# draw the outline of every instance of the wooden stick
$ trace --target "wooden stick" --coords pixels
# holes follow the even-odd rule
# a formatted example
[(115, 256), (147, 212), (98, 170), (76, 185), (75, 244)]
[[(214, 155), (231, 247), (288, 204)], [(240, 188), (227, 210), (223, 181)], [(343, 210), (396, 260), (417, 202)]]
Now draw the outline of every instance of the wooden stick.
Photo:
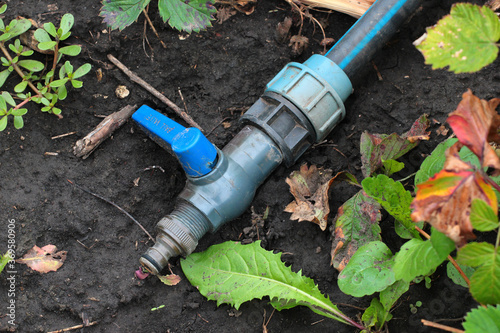
[(426, 326), (428, 326), (440, 329), (446, 331), (456, 333), (465, 333), (465, 331), (448, 326), (440, 324), (430, 321), (423, 319), (420, 321)]
[(147, 13), (147, 10), (145, 9), (143, 9), (143, 12), (148, 23), (157, 37), (160, 41), (161, 45), (166, 49), (167, 47), (163, 41), (161, 39), (159, 35), (151, 21)]
[(87, 327), (92, 326), (98, 323), (99, 322), (95, 321), (93, 322), (92, 322), (87, 325), (82, 324), (66, 328), (59, 330), (47, 332), (50, 333), (61, 333), (77, 329)]
[(357, 1), (345, 0), (295, 0), (299, 3), (302, 3), (310, 6), (314, 8), (315, 7), (325, 8), (344, 13), (354, 17), (358, 18), (363, 15), (374, 2), (374, 0), (361, 0)]
[(168, 106), (172, 109), (181, 117), (191, 126), (200, 129), (203, 133), (203, 130), (190, 116), (174, 103), (142, 79), (130, 70), (111, 54), (106, 55), (110, 61), (120, 69), (134, 82), (138, 84), (159, 99)]
[(127, 105), (120, 110), (105, 117), (103, 121), (97, 125), (97, 127), (83, 138), (77, 141), (73, 147), (73, 153), (78, 157), (85, 159), (105, 140), (112, 135), (113, 132), (124, 124), (136, 110), (136, 105), (131, 106)]

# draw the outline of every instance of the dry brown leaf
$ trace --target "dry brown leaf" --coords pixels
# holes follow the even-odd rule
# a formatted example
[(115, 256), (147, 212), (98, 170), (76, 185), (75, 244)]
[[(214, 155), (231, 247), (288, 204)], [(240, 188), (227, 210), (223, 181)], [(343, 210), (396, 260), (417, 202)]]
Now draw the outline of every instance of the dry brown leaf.
[(224, 6), (218, 9), (216, 16), (217, 20), (217, 21), (220, 25), (221, 24), (237, 13), (237, 11), (234, 7), (230, 6)]
[(180, 276), (179, 276), (175, 274), (169, 274), (164, 276), (158, 275), (158, 278), (165, 284), (169, 286), (173, 286), (178, 284), (181, 280)]
[(47, 245), (41, 248), (36, 245), (31, 249), (20, 259), (16, 260), (17, 263), (25, 264), (32, 269), (41, 273), (47, 273), (51, 271), (57, 271), (61, 267), (65, 260), (67, 255), (67, 251), (62, 251), (56, 252), (57, 248), (55, 245)]
[(307, 47), (309, 42), (309, 40), (306, 36), (295, 35), (290, 38), (289, 46), (293, 47), (291, 52), (293, 56), (300, 56)]
[(292, 213), (291, 220), (308, 221), (318, 224), (323, 231), (326, 230), (329, 211), (328, 196), (328, 191), (332, 183), (335, 178), (332, 178), (332, 171), (318, 168), (313, 164), (310, 168), (305, 164), (301, 166), (300, 171), (294, 171), (286, 181), (290, 186), (290, 190), (295, 200), (285, 207), (285, 212)]

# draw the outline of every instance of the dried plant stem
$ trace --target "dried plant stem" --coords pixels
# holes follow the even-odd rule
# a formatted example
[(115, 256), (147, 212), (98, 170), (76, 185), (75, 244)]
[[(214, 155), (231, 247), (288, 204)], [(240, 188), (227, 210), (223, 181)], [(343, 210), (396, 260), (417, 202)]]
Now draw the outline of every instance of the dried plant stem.
[(92, 326), (98, 323), (97, 320), (86, 325), (81, 324), (79, 325), (74, 326), (59, 330), (47, 332), (50, 333), (61, 333), (65, 332), (82, 328)]
[(440, 324), (430, 321), (423, 319), (420, 321), (424, 324), (423, 325), (440, 329), (448, 332), (459, 333), (465, 333), (465, 331), (448, 326)]
[(202, 132), (203, 130), (190, 116), (174, 103), (142, 79), (130, 70), (110, 53), (107, 56), (109, 60), (127, 75), (134, 82), (138, 84), (148, 91), (164, 103), (171, 108), (191, 126), (200, 129)]
[(103, 197), (98, 194), (94, 193), (87, 189), (75, 183), (68, 179), (67, 180), (68, 182), (74, 186), (85, 192), (98, 198), (110, 204), (119, 210), (132, 220), (132, 221), (140, 227), (153, 243), (156, 241), (154, 239), (146, 229), (132, 216), (126, 211), (122, 208), (113, 202)]
[(354, 17), (358, 18), (363, 15), (374, 2), (374, 0), (293, 0), (296, 2), (300, 3), (314, 7), (325, 8), (344, 13)]
[(161, 45), (166, 49), (167, 47), (165, 43), (161, 40), (157, 31), (151, 21), (147, 13), (147, 10), (145, 9), (143, 9), (143, 12), (145, 16), (148, 23), (157, 37), (160, 41)]
[[(469, 279), (463, 271), (455, 260), (454, 260), (449, 254), (447, 258), (457, 270), (462, 277), (465, 281), (470, 288), (470, 281)], [(428, 234), (420, 228), (416, 226), (415, 225), (415, 229), (425, 237), (425, 238), (430, 239), (430, 235)]]

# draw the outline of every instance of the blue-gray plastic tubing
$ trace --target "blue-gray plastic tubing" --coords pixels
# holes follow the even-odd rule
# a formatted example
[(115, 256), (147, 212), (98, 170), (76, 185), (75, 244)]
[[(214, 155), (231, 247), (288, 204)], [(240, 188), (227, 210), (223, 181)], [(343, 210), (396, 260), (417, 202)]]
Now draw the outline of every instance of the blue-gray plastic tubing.
[(376, 51), (384, 45), (411, 14), (415, 12), (422, 2), (422, 0), (377, 0), (365, 13), (332, 48), (326, 55), (329, 59), (333, 61), (351, 78), (358, 72), (359, 68), (369, 62)]

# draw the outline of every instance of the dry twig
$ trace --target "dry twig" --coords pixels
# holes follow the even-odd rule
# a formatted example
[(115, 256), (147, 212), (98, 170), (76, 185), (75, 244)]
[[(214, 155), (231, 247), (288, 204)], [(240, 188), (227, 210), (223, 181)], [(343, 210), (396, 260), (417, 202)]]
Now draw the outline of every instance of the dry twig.
[(420, 321), (424, 324), (423, 325), (440, 329), (448, 332), (459, 333), (465, 333), (465, 331), (448, 326), (440, 324), (430, 321), (423, 319)]
[(97, 320), (86, 325), (82, 324), (66, 328), (54, 331), (47, 332), (50, 333), (61, 333), (65, 332), (82, 328), (92, 326), (98, 323)]
[(77, 141), (73, 147), (73, 153), (78, 157), (85, 159), (105, 140), (112, 135), (114, 131), (122, 126), (135, 111), (136, 105), (131, 106), (127, 105), (120, 110), (105, 117), (103, 121), (97, 125), (97, 127), (83, 138)]
[(308, 5), (314, 8), (318, 7), (321, 8), (325, 8), (344, 13), (354, 17), (358, 18), (363, 15), (374, 2), (374, 0), (360, 0), (356, 1), (348, 0), (295, 0), (296, 2)]
[(128, 68), (112, 55), (108, 54), (107, 56), (109, 60), (127, 75), (134, 82), (138, 84), (159, 99), (164, 103), (171, 108), (191, 126), (199, 129), (202, 131), (204, 130), (185, 112), (174, 103), (134, 73), (128, 69)]

